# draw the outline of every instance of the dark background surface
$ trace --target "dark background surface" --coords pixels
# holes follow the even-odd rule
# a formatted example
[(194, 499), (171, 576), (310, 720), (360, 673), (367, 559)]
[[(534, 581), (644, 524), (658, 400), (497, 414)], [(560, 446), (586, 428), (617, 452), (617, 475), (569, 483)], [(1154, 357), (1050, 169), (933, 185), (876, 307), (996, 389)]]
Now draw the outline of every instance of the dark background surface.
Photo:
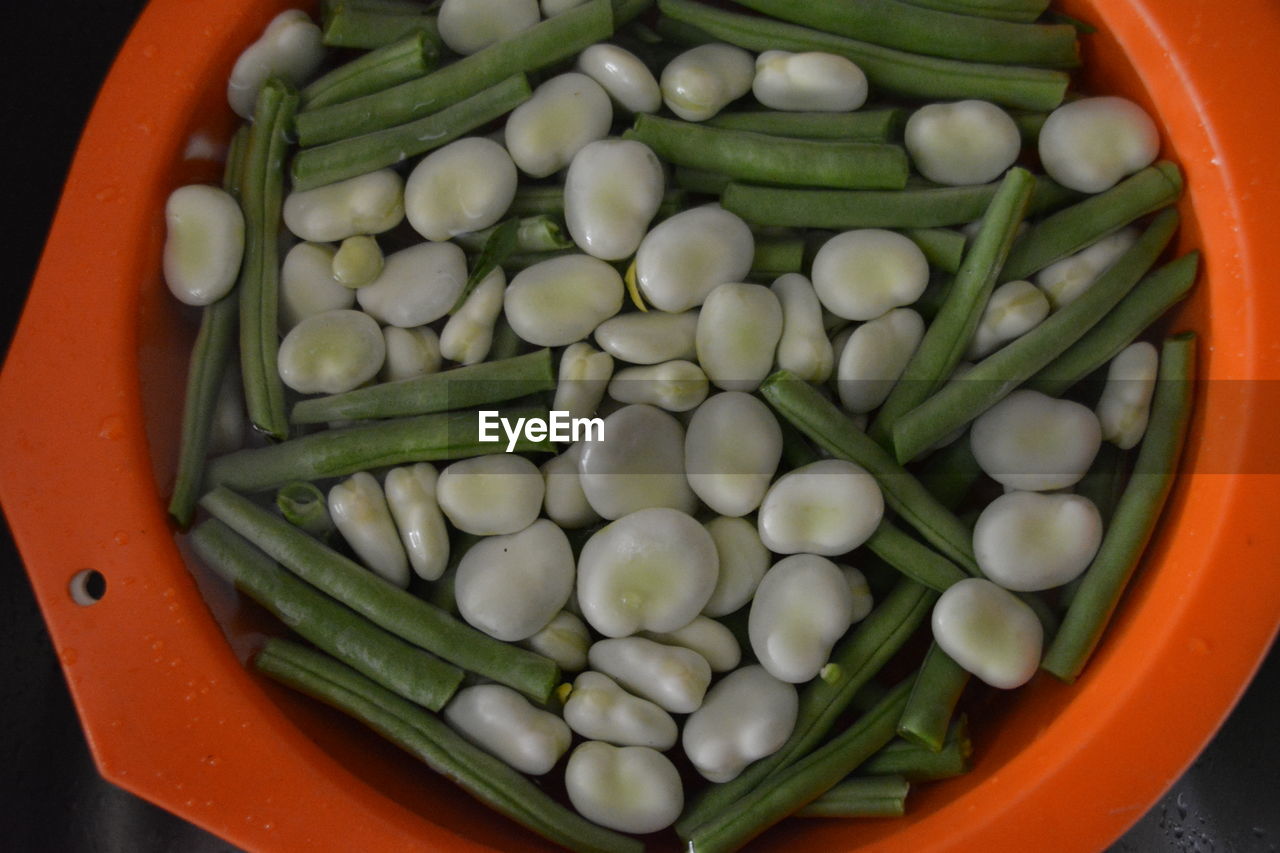
[[(102, 780), (93, 766), (50, 641), (7, 528), (0, 524), (0, 849), (15, 851), (127, 851), (137, 853), (229, 851), (235, 848)], [(46, 1), (7, 4), (3, 84), (6, 88), (3, 195), (10, 215), (1, 238), (6, 248), (5, 281), (0, 290), (0, 348), (6, 347), (37, 261), (77, 139), (108, 66), (143, 4), (142, 0)], [(1276, 851), (1280, 842), (1280, 656), (1274, 649), (1234, 713), (1200, 758), (1141, 821), (1113, 847), (1113, 851), (1216, 853), (1223, 851)], [(1188, 685), (1185, 701), (1196, 701), (1195, 686)], [(0, 412), (0, 417), (16, 417), (21, 413)]]

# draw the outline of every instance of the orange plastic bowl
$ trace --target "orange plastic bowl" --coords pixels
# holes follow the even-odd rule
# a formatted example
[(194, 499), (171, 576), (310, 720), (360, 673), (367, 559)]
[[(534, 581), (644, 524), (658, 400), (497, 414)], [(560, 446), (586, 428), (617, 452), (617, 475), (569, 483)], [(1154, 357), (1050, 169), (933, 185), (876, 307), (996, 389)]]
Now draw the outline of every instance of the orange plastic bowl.
[[(163, 202), (170, 188), (190, 180), (216, 180), (218, 147), (232, 128), (222, 88), (235, 55), (288, 0), (153, 0), (121, 53), (89, 122), (0, 385), (0, 492), (103, 776), (244, 847), (259, 850), (535, 849), (547, 846), (342, 717), (249, 675), (236, 657), (253, 645), (256, 625), (221, 584), (201, 591), (184, 563), (163, 510), (173, 465), (190, 329), (159, 278)], [(1228, 10), (1207, 8), (1201, 0), (1066, 0), (1063, 11), (1097, 22), (1105, 32), (1086, 38), (1088, 89), (1132, 96), (1159, 115), (1168, 151), (1188, 174), (1181, 248), (1201, 247), (1206, 260), (1202, 282), (1175, 322), (1203, 334), (1201, 382), (1185, 466), (1158, 536), (1102, 647), (1077, 685), (1068, 688), (1043, 676), (978, 722), (976, 768), (966, 777), (922, 788), (905, 820), (791, 822), (758, 840), (758, 849), (1098, 851), (1140, 816), (1186, 767), (1239, 695), (1276, 630), (1280, 606), (1280, 459), (1271, 419), (1280, 408), (1280, 292), (1274, 280), (1274, 224), (1280, 218), (1279, 113), (1263, 88), (1274, 81), (1280, 7), (1269, 0), (1235, 0)], [(88, 568), (106, 577), (106, 595), (91, 607), (72, 600), (72, 578)]]

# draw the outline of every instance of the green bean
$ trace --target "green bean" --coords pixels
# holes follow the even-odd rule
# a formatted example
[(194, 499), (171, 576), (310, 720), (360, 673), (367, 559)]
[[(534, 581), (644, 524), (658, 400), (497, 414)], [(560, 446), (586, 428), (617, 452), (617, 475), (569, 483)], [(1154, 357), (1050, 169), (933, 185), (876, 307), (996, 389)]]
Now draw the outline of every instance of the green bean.
[(999, 401), (1072, 345), (1116, 306), (1150, 267), (1169, 242), (1178, 223), (1176, 210), (1168, 209), (1156, 218), (1134, 245), (1098, 278), (1079, 298), (1050, 315), (1038, 326), (981, 361), (968, 372), (962, 380), (944, 385), (932, 396), (897, 420), (893, 428), (893, 444), (899, 461), (910, 461), (949, 433), (965, 425)]
[(979, 98), (1005, 106), (1036, 110), (1050, 110), (1061, 104), (1069, 79), (1067, 74), (1057, 70), (965, 62), (910, 53), (772, 20), (727, 12), (690, 0), (658, 0), (659, 8), (664, 15), (695, 27), (714, 38), (756, 52), (773, 49), (828, 52), (848, 58), (863, 70), (875, 91), (917, 99), (937, 100)]
[(805, 251), (805, 241), (799, 237), (780, 237), (776, 238), (757, 238), (755, 242), (754, 253), (750, 271), (753, 276), (774, 277), (787, 273), (798, 273), (802, 271)]
[(672, 163), (721, 173), (732, 177), (756, 182), (842, 188), (900, 189), (906, 185), (908, 166), (906, 153), (900, 146), (876, 143), (817, 141), (707, 127), (700, 124), (642, 114), (637, 116), (633, 127), (624, 132), (623, 138), (644, 142), (661, 158)]
[(430, 414), (508, 401), (530, 394), (555, 389), (555, 379), (550, 350), (544, 348), (528, 354), (501, 361), (487, 361), (402, 380), (374, 385), (339, 394), (303, 400), (294, 406), (292, 417), (296, 423), (321, 423), (337, 420), (379, 418)]
[(972, 746), (969, 735), (967, 718), (962, 714), (951, 725), (941, 752), (908, 741), (896, 740), (887, 745), (864, 763), (857, 771), (858, 776), (899, 775), (911, 782), (926, 782), (955, 777), (968, 772)]
[[(405, 124), (440, 111), (514, 76), (540, 69), (575, 55), (591, 44), (608, 38), (613, 28), (613, 15), (609, 0), (590, 1), (443, 67), (428, 75), (365, 97), (297, 114), (296, 129), (300, 145), (312, 146)], [(441, 129), (449, 129), (453, 125), (444, 122)]]
[(1027, 387), (1055, 397), (1060, 396), (1075, 384), (1108, 362), (1135, 339), (1171, 306), (1186, 296), (1196, 278), (1199, 262), (1199, 252), (1190, 252), (1147, 275), (1121, 302), (1078, 341), (1033, 376), (1027, 383)]
[(931, 455), (917, 475), (926, 488), (943, 505), (952, 510), (963, 501), (983, 474), (982, 470), (972, 452), (967, 434)]
[[(570, 249), (574, 247), (573, 241), (565, 236), (562, 222), (545, 213), (518, 219), (514, 252), (525, 253), (532, 253)], [(481, 251), (490, 235), (500, 226), (496, 225), (484, 230), (455, 236), (453, 240), (467, 251), (472, 253)]]
[(277, 78), (271, 78), (261, 87), (247, 141), (240, 196), (245, 222), (244, 255), (238, 284), (241, 369), (248, 417), (255, 428), (273, 438), (285, 438), (288, 432), (283, 385), (277, 369), (278, 338), (279, 230), (283, 191), (284, 162), (288, 148), (287, 130), (297, 102), (297, 92)]
[(807, 755), (831, 730), (837, 719), (848, 707), (856, 693), (866, 685), (927, 618), (937, 594), (910, 580), (903, 578), (866, 619), (856, 625), (833, 650), (830, 661), (838, 677), (830, 681), (820, 678), (812, 680), (801, 690), (798, 716), (792, 734), (780, 749), (750, 765), (732, 781), (709, 788), (688, 804), (675, 828), (682, 838), (689, 839), (705, 825), (738, 811), (741, 803), (760, 787), (771, 787), (775, 776)]
[(911, 785), (902, 776), (868, 776), (847, 778), (795, 813), (796, 817), (831, 817), (842, 818), (865, 817), (899, 817), (905, 814), (905, 802)]
[(815, 112), (757, 111), (721, 112), (704, 123), (709, 126), (723, 129), (752, 132), (793, 138), (820, 139), (867, 142), (888, 142), (899, 134), (905, 122), (905, 109), (891, 108), (866, 109), (845, 113)]
[(945, 272), (954, 274), (959, 270), (964, 257), (967, 238), (962, 232), (943, 228), (909, 228), (901, 231), (920, 248), (931, 265)]
[[(509, 215), (524, 217), (540, 215), (564, 216), (564, 187), (560, 185), (531, 185), (519, 187), (508, 211)], [(656, 218), (661, 219), (680, 211), (686, 206), (685, 193), (682, 189), (672, 188), (665, 191)]]
[(483, 803), (552, 842), (578, 853), (643, 853), (642, 843), (595, 825), (551, 798), (534, 782), (456, 733), (436, 716), (403, 700), (346, 666), (326, 656), (289, 642), (273, 639), (254, 658), (255, 669), (358, 720), (421, 761)]
[(1074, 488), (1075, 493), (1090, 500), (1098, 510), (1102, 518), (1104, 526), (1109, 524), (1127, 479), (1128, 467), (1127, 463), (1128, 451), (1122, 450), (1109, 442), (1104, 442), (1100, 447), (1097, 455), (1085, 476)]
[[(406, 123), (357, 136), (347, 137), (316, 147), (301, 150), (294, 157), (291, 171), (294, 190), (305, 190), (377, 170), (438, 148), (507, 113), (531, 97), (531, 90), (524, 75), (515, 75), (455, 102), (435, 113)], [(323, 109), (338, 109), (365, 99), (357, 99)]]
[(203, 496), (200, 506), (307, 583), (346, 605), (379, 627), (459, 667), (511, 687), (542, 703), (546, 701), (561, 679), (558, 667), (545, 657), (494, 639), (457, 619), (438, 608), (393, 585), (271, 513), (229, 489), (219, 487)]
[(1012, 21), (1029, 22), (1038, 18), (1048, 7), (1050, 0), (903, 0), (913, 6), (950, 12)]
[(1162, 348), (1158, 376), (1148, 429), (1141, 443), (1130, 480), (1119, 501), (1098, 552), (1087, 571), (1064, 618), (1062, 628), (1048, 648), (1040, 666), (1067, 683), (1079, 675), (1100, 638), (1150, 538), (1173, 483), (1191, 414), (1196, 340), (1194, 333), (1184, 333), (1167, 339)]
[(645, 12), (654, 5), (654, 0), (612, 0), (613, 25), (615, 29), (631, 22)]
[[(957, 187), (910, 188), (899, 192), (816, 189), (798, 189), (760, 186), (732, 182), (724, 189), (721, 202), (725, 208), (752, 224), (821, 228), (837, 230), (856, 228), (932, 228), (964, 225), (980, 218), (994, 196), (998, 184)], [(1028, 215), (1059, 207), (1079, 195), (1039, 175), (1027, 211)]]
[(907, 679), (891, 690), (886, 698), (826, 744), (781, 770), (760, 786), (742, 798), (738, 806), (701, 825), (688, 835), (686, 849), (690, 853), (725, 853), (736, 850), (774, 824), (816, 799), (890, 741), (894, 735), (894, 727), (905, 703), (911, 680)]
[(953, 584), (969, 576), (949, 560), (909, 536), (890, 521), (886, 520), (881, 522), (871, 537), (864, 543), (866, 548), (903, 575), (922, 585), (942, 593)]
[(937, 752), (942, 750), (948, 733), (951, 717), (963, 691), (970, 679), (970, 673), (965, 670), (934, 642), (927, 653), (919, 671), (897, 727), (897, 734), (907, 740), (919, 744)]
[(1013, 110), (1009, 113), (1017, 126), (1024, 145), (1032, 146), (1037, 145), (1040, 131), (1048, 117), (1048, 113), (1041, 111), (1031, 111)]
[(198, 557), (300, 635), (398, 695), (436, 711), (443, 707), (461, 684), (463, 671), (385, 631), (277, 566), (274, 561), (220, 521), (213, 519), (204, 522), (191, 533), (189, 542)]
[(296, 481), (283, 486), (276, 492), (275, 505), (287, 522), (310, 536), (323, 541), (331, 538), (336, 528), (328, 511), (326, 496), (312, 483), (304, 481)]
[[(182, 432), (174, 488), (168, 508), (169, 514), (183, 530), (190, 524), (198, 497), (222, 380), (232, 359), (232, 350), (236, 335), (239, 306), (239, 295), (233, 291), (202, 310), (200, 327), (190, 355), (182, 421)], [(224, 189), (238, 199), (247, 145), (248, 127), (242, 125), (232, 137), (229, 145), (223, 180)]]
[(323, 44), (332, 47), (363, 49), (375, 49), (383, 47), (412, 34), (422, 33), (433, 43), (437, 54), (442, 46), (435, 16), (427, 13), (420, 4), (406, 3), (369, 2), (369, 0), (327, 0), (322, 4)]
[(886, 447), (892, 443), (892, 427), (900, 417), (920, 404), (948, 381), (970, 344), (1025, 213), (1034, 182), (1030, 172), (1014, 166), (1006, 173), (982, 218), (982, 224), (957, 273), (941, 307), (868, 429), (868, 435)]
[(301, 104), (303, 109), (316, 108), (346, 101), (373, 93), (424, 75), (434, 68), (439, 58), (437, 46), (423, 32), (418, 31), (342, 65), (316, 79), (301, 91)]
[(852, 425), (846, 415), (814, 388), (786, 371), (778, 371), (764, 381), (760, 390), (765, 399), (781, 417), (791, 422), (820, 447), (835, 456), (858, 464), (875, 477), (883, 492), (886, 505), (921, 534), (934, 548), (972, 574), (978, 571), (973, 554), (970, 533), (951, 512), (940, 504), (915, 477), (902, 468), (885, 449)]
[(673, 172), (673, 178), (678, 187), (689, 192), (711, 195), (721, 195), (732, 180), (728, 175), (703, 169), (697, 169), (684, 166), (676, 166)]
[(1023, 65), (1072, 69), (1080, 64), (1076, 29), (1070, 26), (1018, 23), (915, 7), (898, 0), (862, 0), (852, 3), (835, 0), (810, 0), (802, 4), (789, 0), (733, 0), (738, 4), (769, 16), (829, 33), (918, 54), (961, 60), (1009, 65)]
[[(242, 492), (255, 492), (275, 488), (295, 480), (314, 480), (341, 476), (372, 468), (417, 462), (461, 458), (505, 451), (505, 441), (480, 441), (477, 412), (457, 411), (390, 420), (305, 435), (271, 446), (237, 451), (217, 458), (209, 464), (206, 486), (224, 485)], [(503, 411), (501, 415), (511, 420), (533, 417), (547, 419), (546, 407), (527, 407)], [(521, 435), (514, 448), (517, 452), (550, 451), (555, 447), (550, 441), (533, 442)]]
[(500, 315), (495, 324), (492, 342), (488, 356), (491, 361), (500, 361), (512, 358), (522, 354), (525, 344), (512, 329), (504, 316)]
[(1025, 279), (1052, 263), (1073, 254), (1141, 217), (1173, 203), (1181, 193), (1183, 182), (1180, 170), (1172, 162), (1162, 161), (1127, 178), (1107, 191), (1089, 197), (1046, 218), (1029, 229), (1015, 244), (1010, 252), (1001, 277), (1001, 281)]

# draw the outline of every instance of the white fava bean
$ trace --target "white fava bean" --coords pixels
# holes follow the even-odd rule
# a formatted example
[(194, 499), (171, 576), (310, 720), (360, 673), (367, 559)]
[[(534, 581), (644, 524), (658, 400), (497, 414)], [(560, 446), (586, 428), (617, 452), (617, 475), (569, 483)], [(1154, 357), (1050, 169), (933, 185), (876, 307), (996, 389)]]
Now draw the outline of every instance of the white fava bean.
[(651, 748), (634, 746), (617, 748), (599, 741), (588, 741), (577, 747), (571, 755), (565, 770), (565, 784), (571, 804), (584, 817), (602, 826), (624, 832), (643, 834), (658, 831), (672, 825), (683, 809), (683, 790), (679, 773), (669, 759)]
[(239, 55), (228, 80), (227, 95), (229, 105), (236, 114), (247, 119), (252, 118), (259, 89), (269, 77), (277, 76), (295, 86), (304, 82), (320, 67), (325, 55), (320, 28), (302, 10), (292, 9), (280, 13), (270, 21), (259, 38)]
[(662, 201), (665, 183), (663, 169), (655, 154), (644, 144), (634, 140), (604, 139), (586, 145), (575, 154), (566, 174), (564, 189), (564, 212), (566, 225), (577, 246), (585, 252), (603, 260), (621, 260), (635, 253)]
[(662, 107), (662, 95), (658, 82), (645, 64), (634, 54), (618, 46), (605, 43), (598, 43), (585, 49), (578, 57), (577, 68), (597, 82), (618, 106), (631, 113), (655, 113)]
[(881, 229), (859, 229), (841, 233), (827, 241), (816, 254), (812, 266), (812, 281), (818, 297), (826, 309), (842, 318), (852, 320), (872, 320), (894, 308), (915, 303), (928, 285), (929, 269), (927, 259), (916, 244), (901, 234)]
[(977, 360), (983, 358), (1036, 327), (1050, 312), (1050, 303), (1044, 292), (1026, 280), (1014, 280), (998, 286), (992, 293), (982, 315), (966, 353), (966, 358)]
[(289, 388), (304, 394), (322, 393), (333, 394), (351, 390), (376, 376), (385, 359), (385, 344), (380, 327), (370, 316), (360, 311), (341, 309), (307, 317), (291, 329), (280, 344), (277, 361), (280, 378)]
[(441, 357), (467, 365), (483, 361), (491, 346), (495, 324), (502, 311), (506, 286), (506, 278), (501, 268), (495, 268), (480, 281), (461, 307), (450, 316), (439, 336)]
[(437, 499), (440, 507), (453, 525), (464, 532), (482, 536), (509, 534), (525, 529), (538, 517), (544, 495), (544, 485), (540, 472), (532, 462), (521, 456), (503, 453), (471, 458), (452, 463), (441, 472), (437, 485)]
[(1072, 302), (1085, 292), (1097, 278), (1136, 242), (1139, 235), (1138, 229), (1127, 228), (1099, 240), (1082, 251), (1049, 265), (1036, 275), (1036, 285), (1045, 292), (1053, 309), (1057, 310)]
[(758, 101), (771, 109), (790, 111), (811, 111), (844, 112), (856, 110), (866, 102), (868, 88), (866, 76), (856, 64), (844, 57), (822, 52), (793, 52), (771, 50), (760, 54), (756, 59), (752, 91)]
[(230, 292), (238, 277), (244, 246), (244, 219), (239, 206), (231, 195), (219, 188), (205, 185), (187, 185), (174, 190), (168, 197), (165, 208), (166, 234), (163, 256), (163, 274), (170, 291), (180, 302), (195, 306), (210, 305)]
[(599, 640), (588, 650), (588, 662), (592, 669), (609, 676), (625, 689), (658, 705), (671, 713), (691, 713), (700, 706), (711, 679), (711, 669), (706, 659), (689, 648), (659, 643), (641, 636)]
[(821, 305), (810, 281), (803, 275), (789, 272), (776, 279), (770, 287), (779, 300), (783, 314), (783, 332), (776, 351), (777, 368), (788, 370), (804, 381), (822, 383), (830, 377), (834, 364), (834, 355), (831, 342), (827, 338), (823, 322)]
[[(568, 610), (561, 610), (547, 625), (522, 642), (523, 646), (554, 661), (564, 673), (580, 672), (587, 666), (587, 652), (591, 642), (589, 631), (580, 618)], [(566, 706), (566, 721), (568, 716)]]
[(403, 549), (382, 489), (377, 480), (367, 472), (358, 472), (347, 479), (333, 486), (327, 496), (328, 511), (337, 529), (364, 565), (393, 585), (403, 588), (408, 586), (410, 576), (408, 559)]
[(933, 636), (938, 645), (963, 668), (990, 686), (1003, 689), (1013, 689), (1029, 681), (1038, 668), (1043, 640), (1043, 628), (1031, 608), (1006, 590), (986, 579), (966, 578), (950, 586), (935, 603), (931, 619)]
[(929, 104), (917, 110), (909, 117), (904, 130), (904, 142), (918, 171), (929, 180), (945, 185), (966, 185), (987, 183), (996, 179), (1017, 160), (1022, 144), (1020, 132), (1011, 116), (995, 104), (980, 100), (966, 100), (958, 102)]
[(1138, 444), (1146, 430), (1158, 369), (1158, 354), (1154, 346), (1146, 342), (1138, 342), (1129, 346), (1112, 359), (1108, 371), (1107, 381), (1096, 408), (1104, 439), (1110, 441), (1121, 449), (1130, 449)]
[(285, 256), (280, 274), (279, 293), (279, 324), (282, 332), (286, 332), (306, 317), (334, 310), (352, 308), (356, 301), (355, 292), (336, 281), (332, 275), (332, 259), (335, 251), (327, 245), (304, 242), (293, 246)]
[(674, 746), (678, 736), (677, 725), (668, 712), (656, 704), (625, 691), (612, 679), (601, 673), (586, 670), (577, 677), (563, 709), (564, 719), (573, 731), (587, 739), (607, 742), (617, 746), (642, 746), (664, 751)]
[(684, 443), (685, 467), (689, 483), (696, 495), (714, 511), (725, 516), (742, 516), (758, 508), (777, 469), (782, 449), (782, 434), (776, 418), (764, 403), (749, 394), (738, 391), (726, 391), (713, 396), (695, 411), (689, 422)]
[(755, 76), (755, 63), (751, 54), (740, 48), (721, 43), (712, 43), (698, 46), (679, 54), (664, 67), (659, 81), (664, 102), (679, 117), (687, 121), (703, 121), (712, 117), (726, 106), (749, 92)]
[(703, 608), (715, 586), (719, 561), (711, 535), (688, 514), (665, 508), (650, 508), (629, 514), (594, 533), (582, 549), (578, 564), (578, 602), (585, 620), (598, 632), (608, 637), (624, 637), (641, 630), (664, 632), (679, 629), (694, 619)]
[(383, 324), (408, 328), (426, 325), (446, 315), (462, 292), (467, 278), (466, 258), (462, 249), (455, 244), (425, 242), (394, 253), (387, 257), (383, 271), (374, 282), (356, 291), (358, 301), (362, 309)]
[(695, 652), (707, 661), (713, 673), (729, 672), (737, 667), (741, 660), (741, 649), (732, 631), (724, 625), (701, 614), (684, 627), (670, 632), (643, 632), (640, 636), (663, 644), (682, 647)]
[(547, 177), (565, 167), (582, 147), (607, 135), (612, 121), (612, 104), (606, 91), (595, 81), (584, 74), (571, 72), (554, 77), (537, 87), (530, 98), (511, 112), (505, 124), (504, 141), (514, 163), (523, 172), (535, 178)]
[(683, 360), (674, 360), (662, 364), (624, 368), (614, 375), (608, 386), (608, 393), (613, 399), (626, 404), (647, 403), (672, 412), (684, 412), (698, 407), (706, 398), (709, 388), (709, 384), (705, 373), (697, 364)]
[(752, 649), (761, 665), (774, 677), (790, 683), (803, 683), (815, 677), (826, 663), (834, 644), (852, 625), (853, 596), (848, 583), (837, 565), (824, 557), (811, 554), (797, 554), (779, 561), (766, 573), (757, 590), (749, 612), (748, 631)]
[(704, 615), (714, 617), (724, 616), (736, 611), (749, 602), (769, 566), (770, 554), (761, 541), (755, 524), (743, 518), (719, 516), (703, 524), (715, 543), (719, 565), (715, 589), (703, 610)]
[(537, 0), (444, 0), (440, 7), (437, 20), (440, 37), (447, 47), (456, 54), (469, 55), (536, 25), (541, 18)]
[(444, 241), (457, 235), (485, 229), (497, 222), (511, 205), (517, 185), (517, 170), (509, 154), (500, 144), (484, 137), (465, 137), (442, 147), (424, 157), (414, 168), (405, 183), (404, 194), (405, 214), (411, 226), (427, 240)]
[(998, 482), (1010, 488), (1032, 491), (1048, 491), (1070, 487), (1080, 480), (1088, 470), (1101, 445), (1101, 428), (1093, 410), (1073, 401), (1053, 398), (1033, 390), (1023, 389), (1013, 392), (975, 420), (970, 431), (971, 449), (981, 469)]
[(357, 289), (373, 282), (381, 272), (385, 259), (379, 245), (373, 237), (366, 235), (357, 235), (344, 239), (332, 259), (332, 278), (348, 288)]
[(1100, 545), (1103, 529), (1100, 513), (1089, 499), (1074, 494), (1013, 491), (994, 499), (980, 514), (974, 528), (973, 545), (978, 564), (988, 579), (1007, 589), (1017, 591), (1039, 591), (1063, 585), (1084, 573)]
[(580, 442), (572, 445), (564, 452), (554, 456), (541, 466), (545, 484), (544, 510), (548, 518), (563, 528), (574, 529), (588, 526), (600, 520), (600, 516), (592, 509), (583, 490), (579, 473), (580, 458), (583, 446)]
[(444, 518), (436, 499), (437, 472), (433, 466), (425, 462), (393, 469), (387, 473), (384, 484), (386, 500), (411, 566), (419, 577), (431, 581), (439, 579), (447, 566), (450, 550), (450, 541)]
[(804, 465), (785, 474), (772, 485), (764, 497), (757, 520), (762, 542), (772, 552), (782, 554), (807, 553), (828, 556), (844, 554), (859, 546), (869, 538), (882, 519), (884, 507), (883, 496), (874, 478), (858, 465), (843, 460), (827, 459)]
[(609, 354), (598, 351), (585, 342), (578, 342), (568, 346), (562, 354), (558, 370), (558, 377), (552, 410), (569, 412), (572, 418), (593, 417), (603, 398), (614, 369), (613, 359)]
[(1131, 101), (1120, 97), (1107, 96), (1080, 99), (1059, 107), (1049, 114), (1039, 134), (1038, 147), (1042, 163), (1049, 176), (1064, 186), (1084, 193), (1098, 193), (1110, 188), (1123, 178), (1151, 164), (1158, 154), (1160, 141), (1156, 125), (1143, 109)]
[(886, 399), (922, 340), (925, 329), (924, 321), (916, 311), (908, 308), (898, 308), (855, 328), (843, 349), (836, 372), (838, 393), (842, 407), (853, 413), (867, 413), (879, 407)]
[(766, 287), (754, 284), (726, 283), (718, 286), (708, 295), (700, 313), (695, 339), (698, 359), (708, 377), (716, 386), (726, 390), (754, 391), (772, 369), (776, 348), (781, 336), (783, 323), (782, 310), (777, 297)]
[(385, 381), (396, 381), (437, 372), (442, 364), (438, 334), (428, 326), (406, 329), (388, 325), (382, 329), (386, 348), (386, 359), (380, 377)]
[(636, 251), (635, 274), (638, 288), (648, 304), (662, 311), (676, 313), (701, 305), (715, 287), (725, 283), (741, 281), (749, 272), (754, 252), (754, 239), (747, 224), (735, 215), (715, 205), (707, 205), (676, 214), (661, 222), (646, 235)]
[(851, 622), (856, 624), (868, 616), (873, 608), (874, 604), (874, 599), (868, 583), (862, 572), (855, 568), (848, 566), (840, 566), (851, 591), (853, 603)]
[(512, 688), (499, 684), (481, 684), (462, 688), (454, 696), (442, 711), (445, 721), (468, 741), (493, 755), (520, 772), (535, 776), (548, 773), (571, 745), (572, 735), (567, 724), (553, 713), (536, 707)]
[(686, 720), (681, 744), (693, 765), (704, 778), (716, 783), (724, 783), (736, 778), (747, 765), (778, 750), (792, 734), (798, 714), (798, 693), (793, 684), (777, 679), (760, 666), (751, 665), (731, 673), (711, 688), (702, 707)]
[(553, 258), (533, 265), (519, 272), (510, 283), (503, 298), (507, 321), (520, 338), (538, 346), (562, 346), (584, 339), (602, 322), (617, 313), (621, 308), (625, 293), (622, 278), (610, 264), (588, 255), (573, 254)]
[(688, 360), (695, 357), (695, 339), (698, 311), (671, 313), (660, 311), (637, 312), (616, 315), (601, 324), (594, 330), (594, 338), (600, 347), (617, 359), (634, 364), (654, 364), (674, 360)]
[(573, 591), (575, 573), (572, 549), (563, 531), (551, 521), (539, 519), (517, 533), (487, 537), (474, 544), (459, 561), (455, 583), (455, 594), (460, 615), (472, 626), (499, 640), (513, 642), (527, 639), (546, 626), (565, 605)]
[(404, 184), (399, 174), (390, 169), (383, 169), (308, 190), (290, 192), (283, 202), (282, 215), (288, 230), (300, 239), (315, 242), (337, 242), (352, 236), (378, 234), (394, 228), (404, 219)]
[(584, 444), (579, 469), (582, 488), (592, 508), (605, 519), (617, 519), (634, 511), (652, 507), (665, 507), (691, 513), (696, 506), (696, 498), (688, 483), (684, 463), (685, 432), (680, 423), (668, 413), (651, 406), (640, 404), (625, 406), (604, 419), (602, 439)]

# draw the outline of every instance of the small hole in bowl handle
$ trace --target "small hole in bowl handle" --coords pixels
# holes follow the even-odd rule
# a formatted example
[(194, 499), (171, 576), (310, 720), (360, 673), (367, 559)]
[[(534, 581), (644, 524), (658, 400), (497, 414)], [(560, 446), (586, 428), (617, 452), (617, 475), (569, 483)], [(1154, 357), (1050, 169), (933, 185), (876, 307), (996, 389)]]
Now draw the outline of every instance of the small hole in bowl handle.
[(73, 575), (68, 586), (70, 596), (75, 603), (82, 606), (90, 606), (97, 603), (104, 597), (106, 590), (106, 581), (104, 576), (98, 571), (94, 569), (84, 569)]

